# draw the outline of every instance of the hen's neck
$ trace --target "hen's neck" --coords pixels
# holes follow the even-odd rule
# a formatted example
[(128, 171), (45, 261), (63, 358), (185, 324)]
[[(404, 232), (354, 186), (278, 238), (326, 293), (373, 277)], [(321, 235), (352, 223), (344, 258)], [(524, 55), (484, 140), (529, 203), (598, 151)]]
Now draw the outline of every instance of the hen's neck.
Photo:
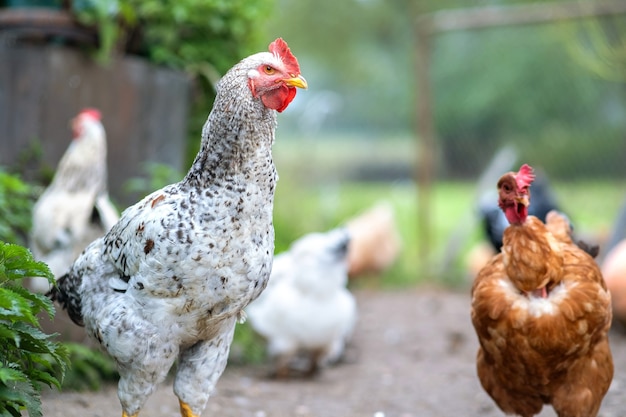
[(95, 194), (106, 192), (107, 188), (106, 143), (103, 138), (85, 138), (72, 143), (60, 161), (56, 172), (50, 187), (52, 189), (60, 189), (70, 193), (91, 192)]
[(213, 108), (203, 129), (201, 147), (190, 169), (183, 182), (193, 186), (204, 187), (226, 179), (242, 175), (248, 180), (275, 175), (274, 167), (271, 156), (271, 147), (273, 143), (276, 120), (275, 111), (266, 108), (259, 99), (253, 98), (247, 84), (247, 78), (244, 73), (235, 68), (221, 80), (218, 86), (218, 93)]
[(555, 239), (540, 220), (533, 216), (529, 216), (524, 223), (510, 225), (504, 232), (502, 252), (505, 269), (508, 276), (519, 289), (528, 292), (539, 288), (547, 283), (558, 283), (561, 279), (562, 265), (563, 261), (560, 247)]

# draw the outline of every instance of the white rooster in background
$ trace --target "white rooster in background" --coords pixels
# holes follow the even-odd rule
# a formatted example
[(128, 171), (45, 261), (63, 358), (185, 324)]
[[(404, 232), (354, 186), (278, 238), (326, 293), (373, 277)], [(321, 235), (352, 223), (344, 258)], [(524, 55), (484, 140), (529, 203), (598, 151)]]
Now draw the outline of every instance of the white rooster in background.
[(267, 340), (269, 354), (275, 361), (275, 377), (287, 377), (295, 369), (294, 364), (302, 357), (306, 358), (305, 374), (311, 376), (322, 366), (337, 361), (342, 356), (347, 339), (351, 336), (356, 320), (357, 313), (355, 299), (346, 287), (348, 279), (348, 266), (347, 255), (350, 238), (347, 228), (339, 228), (326, 233), (313, 233), (296, 240), (287, 251), (275, 256), (270, 280), (266, 289), (259, 298), (248, 306), (247, 311), (252, 328)]
[[(91, 241), (105, 234), (117, 222), (119, 214), (109, 199), (107, 184), (107, 147), (105, 130), (101, 122), (100, 111), (89, 108), (80, 112), (71, 122), (74, 138), (59, 163), (54, 178), (35, 204), (33, 210), (30, 247), (36, 259), (46, 263), (57, 278), (68, 270), (72, 263)], [(42, 278), (31, 278), (29, 284), (30, 289), (37, 292), (46, 292), (50, 287), (48, 281)]]

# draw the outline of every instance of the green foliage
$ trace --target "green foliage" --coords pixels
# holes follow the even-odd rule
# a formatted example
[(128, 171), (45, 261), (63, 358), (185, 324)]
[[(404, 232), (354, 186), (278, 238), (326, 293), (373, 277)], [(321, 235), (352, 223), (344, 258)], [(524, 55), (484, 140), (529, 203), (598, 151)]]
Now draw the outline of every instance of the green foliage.
[(310, 90), (300, 98), (296, 98), (296, 105), (306, 97), (314, 98), (318, 92), (331, 91), (337, 93), (341, 99), (339, 112), (325, 119), (324, 129), (356, 129), (363, 132), (404, 131), (410, 128), (414, 114), (413, 107), (414, 78), (413, 73), (413, 36), (414, 8), (418, 2), (406, 0), (376, 1), (355, 1), (311, 0), (297, 1), (282, 0), (266, 25), (271, 38), (281, 36), (287, 40), (300, 61), (302, 72), (309, 82)]
[(101, 351), (81, 344), (65, 342), (64, 345), (67, 350), (71, 366), (67, 371), (61, 388), (70, 390), (81, 391), (86, 389), (91, 390), (96, 390), (100, 388), (103, 382), (118, 382), (119, 376), (115, 364), (112, 358)]
[[(533, 25), (508, 26), (451, 32), (433, 36), (431, 44), (430, 74), (433, 112), (436, 128), (438, 173), (454, 178), (476, 177), (499, 147), (513, 141), (520, 148), (530, 142), (538, 154), (558, 124), (562, 134), (571, 136), (571, 152), (553, 154), (553, 160), (559, 165), (579, 166), (579, 157), (574, 153), (577, 146), (589, 151), (588, 143), (599, 144), (591, 153), (577, 153), (594, 159), (594, 165), (599, 166), (606, 160), (603, 172), (622, 176), (625, 164), (616, 164), (614, 138), (626, 132), (626, 91), (624, 87), (626, 31), (625, 16), (617, 16)], [(316, 116), (314, 103), (321, 108), (319, 91), (337, 92), (342, 104), (323, 119), (321, 135), (349, 131), (384, 141), (388, 132), (408, 132), (416, 126), (415, 100), (420, 93), (416, 86), (415, 25), (417, 14), (485, 6), (504, 7), (526, 3), (549, 3), (551, 0), (450, 0), (413, 2), (405, 0), (338, 2), (330, 0), (281, 1), (267, 26), (270, 33), (283, 35), (300, 55), (302, 70), (310, 85), (309, 91), (295, 99), (294, 105), (306, 109), (295, 117), (297, 123)], [(576, 175), (598, 174), (596, 169), (590, 172), (578, 168)], [(290, 118), (289, 110), (282, 118)]]
[(0, 241), (21, 244), (26, 244), (28, 233), (31, 227), (31, 217), (32, 209), (35, 193), (34, 187), (22, 181), (18, 176), (7, 173), (0, 166)]
[(96, 57), (100, 62), (106, 63), (114, 53), (131, 53), (144, 56), (154, 63), (186, 71), (196, 80), (194, 100), (191, 113), (188, 146), (188, 158), (190, 163), (198, 149), (201, 129), (214, 99), (214, 85), (223, 73), (244, 57), (265, 47), (270, 43), (263, 30), (263, 23), (273, 10), (274, 0), (82, 0), (73, 2), (73, 10), (80, 22), (97, 27), (101, 44)]
[[(273, 0), (264, 0), (252, 2), (241, 0), (226, 1), (222, 0), (81, 0), (72, 2), (72, 10), (83, 24), (97, 26), (100, 36), (100, 49), (103, 57), (110, 55), (116, 49), (120, 52), (138, 52), (145, 55), (153, 62), (180, 69), (196, 69), (207, 63), (222, 73), (262, 43), (263, 34), (259, 24), (269, 13), (273, 4)], [(125, 43), (140, 42), (139, 46)], [(133, 34), (140, 39), (130, 39)]]
[[(443, 161), (447, 170), (459, 175), (478, 174), (500, 146), (512, 142), (519, 147), (534, 146), (535, 152), (544, 154), (542, 160), (554, 164), (577, 166), (581, 155), (595, 157), (597, 165), (604, 164), (604, 172), (612, 171), (615, 175), (621, 164), (607, 165), (603, 158), (611, 158), (611, 149), (616, 150), (613, 144), (603, 143), (605, 138), (623, 133), (626, 119), (611, 120), (612, 113), (626, 106), (626, 97), (610, 83), (594, 79), (571, 58), (558, 27), (516, 27), (474, 32), (451, 33), (437, 37), (433, 62), (436, 123), (442, 147)], [(568, 137), (572, 152), (556, 153), (546, 152), (551, 146), (550, 138), (556, 130), (563, 137)], [(593, 143), (592, 153), (586, 154), (575, 148), (584, 147), (586, 143)], [(595, 175), (596, 173), (578, 168), (577, 175)], [(561, 174), (548, 170), (551, 176)]]
[(545, 168), (553, 178), (558, 178), (569, 181), (593, 178), (598, 179), (607, 179), (626, 176), (626, 166), (624, 162), (626, 158), (626, 148), (623, 134), (617, 130), (607, 127), (603, 129), (599, 128), (592, 132), (585, 130), (574, 132), (561, 124), (556, 123), (546, 126), (542, 132), (536, 136), (519, 138), (516, 142), (520, 150), (520, 160), (531, 161), (535, 166)]
[(209, 63), (219, 71), (223, 73), (239, 60), (253, 51), (250, 47), (258, 47), (262, 39), (259, 22), (270, 13), (272, 2), (267, 0), (251, 2), (244, 0), (181, 0), (173, 1), (151, 0), (127, 0), (128, 5), (133, 9), (142, 28), (150, 59), (154, 62), (185, 69), (193, 65)]
[(42, 416), (40, 394), (42, 384), (59, 387), (69, 360), (67, 351), (62, 344), (50, 340), (52, 336), (43, 333), (40, 329), (37, 314), (45, 311), (51, 318), (55, 315), (52, 302), (44, 295), (31, 293), (16, 282), (27, 276), (45, 277), (52, 283), (54, 279), (53, 275), (45, 264), (34, 260), (30, 252), (21, 246), (0, 242), (0, 415), (20, 416), (23, 409), (27, 410), (30, 417)]
[(255, 364), (262, 363), (266, 358), (265, 343), (260, 335), (256, 334), (250, 324), (247, 322), (245, 323), (236, 325), (235, 332), (229, 355), (229, 365), (236, 365)]
[(601, 19), (587, 19), (578, 24), (563, 25), (565, 34), (569, 35), (568, 50), (572, 58), (584, 68), (602, 79), (622, 82), (626, 82), (626, 19), (622, 14), (613, 16), (607, 16)]
[(123, 52), (126, 30), (136, 23), (136, 16), (134, 12), (124, 0), (74, 0), (72, 3), (72, 9), (78, 21), (87, 26), (93, 26), (97, 27), (100, 46), (96, 54), (96, 59), (102, 63), (107, 63), (114, 51)]
[(196, 88), (193, 105), (190, 114), (190, 124), (187, 148), (187, 163), (191, 163), (199, 148), (201, 129), (211, 108), (215, 94), (214, 86), (220, 77), (237, 62), (250, 54), (266, 48), (269, 43), (264, 34), (262, 22), (271, 12), (274, 0), (187, 0), (176, 1), (148, 0), (126, 0), (136, 14), (144, 41), (145, 52), (150, 60), (156, 63), (185, 70), (196, 79)]

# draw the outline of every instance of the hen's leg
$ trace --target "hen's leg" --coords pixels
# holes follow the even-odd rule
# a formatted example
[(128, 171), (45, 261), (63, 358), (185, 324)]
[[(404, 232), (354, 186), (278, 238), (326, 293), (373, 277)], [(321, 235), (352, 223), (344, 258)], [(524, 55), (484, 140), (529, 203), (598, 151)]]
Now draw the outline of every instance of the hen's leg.
[(310, 360), (309, 367), (305, 373), (305, 377), (312, 377), (316, 375), (320, 370), (320, 363), (321, 359), (324, 355), (326, 353), (325, 349), (316, 349), (311, 352), (310, 356)]
[(178, 356), (178, 346), (174, 344), (165, 336), (161, 335), (158, 328), (151, 323), (142, 319), (138, 314), (134, 314), (123, 302), (109, 303), (115, 307), (102, 318), (97, 329), (89, 329), (100, 342), (104, 345), (111, 356), (115, 359), (120, 377), (118, 385), (118, 395), (123, 411), (123, 417), (136, 417), (149, 395), (153, 393), (159, 383), (165, 379), (169, 370)]
[(269, 341), (267, 348), (269, 354), (273, 362), (273, 367), (268, 376), (270, 378), (283, 379), (289, 377), (291, 373), (292, 363), (297, 354), (297, 346), (294, 341), (287, 337), (288, 338), (274, 338)]
[(184, 403), (181, 399), (180, 401), (179, 399), (181, 416), (184, 417), (199, 417), (199, 415), (195, 414), (191, 411), (191, 409), (188, 404)]
[(218, 379), (224, 371), (233, 337), (235, 327), (236, 317), (231, 317), (218, 324), (215, 332), (215, 336), (211, 339), (198, 342), (180, 353), (179, 362), (174, 384), (174, 391), (180, 402), (181, 413), (182, 417), (197, 417), (202, 413)]
[(141, 408), (149, 396), (154, 392), (157, 387), (167, 376), (168, 372), (176, 358), (177, 351), (168, 347), (167, 345), (155, 344), (151, 344), (145, 352), (141, 352), (137, 352), (136, 360), (130, 363), (118, 366), (120, 376), (120, 380), (118, 384), (118, 396), (123, 409), (122, 417), (137, 417)]
[(295, 355), (291, 353), (285, 353), (276, 356), (274, 362), (274, 368), (269, 374), (269, 378), (284, 379), (289, 377), (291, 369), (291, 363)]

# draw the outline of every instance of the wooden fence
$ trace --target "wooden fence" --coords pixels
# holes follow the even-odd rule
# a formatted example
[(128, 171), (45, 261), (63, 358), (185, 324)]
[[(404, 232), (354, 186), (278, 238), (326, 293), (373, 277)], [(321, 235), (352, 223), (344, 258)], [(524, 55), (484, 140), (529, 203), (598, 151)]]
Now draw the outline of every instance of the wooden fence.
[[(114, 199), (121, 207), (131, 203), (138, 196), (130, 196), (122, 190), (122, 185), (130, 178), (142, 174), (142, 164), (147, 161), (164, 163), (181, 170), (184, 160), (190, 92), (190, 82), (184, 73), (155, 66), (137, 57), (121, 57), (104, 66), (98, 64), (86, 53), (77, 48), (68, 48), (45, 45), (27, 45), (4, 42), (0, 39), (0, 166), (15, 167), (19, 157), (32, 148), (34, 143), (40, 143), (43, 154), (40, 162), (54, 169), (70, 142), (71, 132), (68, 121), (84, 107), (95, 107), (101, 110), (108, 141), (109, 188)], [(32, 177), (32, 173), (25, 172), (25, 178)], [(28, 167), (37, 171), (41, 166)]]

